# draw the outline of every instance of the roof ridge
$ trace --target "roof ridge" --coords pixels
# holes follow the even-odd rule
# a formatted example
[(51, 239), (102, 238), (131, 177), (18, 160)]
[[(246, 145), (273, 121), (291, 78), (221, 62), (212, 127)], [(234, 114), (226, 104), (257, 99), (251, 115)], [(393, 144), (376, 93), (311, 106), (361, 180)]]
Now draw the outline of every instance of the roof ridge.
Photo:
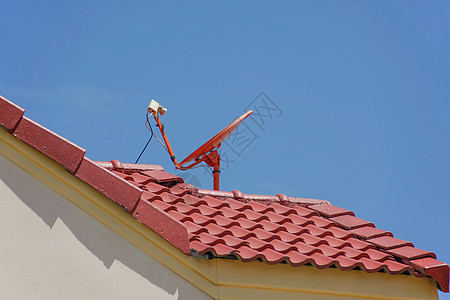
[(121, 171), (124, 173), (130, 173), (142, 171), (150, 171), (157, 170), (164, 171), (163, 167), (159, 165), (147, 164), (141, 164), (123, 163), (117, 160), (112, 160), (110, 161), (95, 161), (95, 163), (111, 171), (112, 170), (117, 171)]
[[(238, 190), (234, 190), (230, 192), (196, 188), (196, 187), (187, 183), (184, 183), (184, 188), (189, 190), (189, 193), (200, 197), (207, 196), (211, 196), (220, 199), (231, 198), (243, 202), (254, 201), (266, 204), (277, 203), (290, 207), (294, 205), (306, 206), (313, 205), (326, 205), (331, 203), (325, 200), (314, 199), (295, 197), (290, 197), (283, 194), (278, 194), (274, 196), (270, 195), (245, 194)], [(143, 164), (123, 163), (117, 160), (112, 160), (108, 162), (102, 161), (95, 161), (95, 163), (111, 171), (116, 171), (127, 174), (135, 172), (150, 171), (165, 171), (163, 167), (159, 165), (149, 164)]]
[(204, 189), (197, 189), (198, 194), (201, 196), (210, 196), (221, 199), (229, 198), (245, 203), (249, 201), (253, 201), (265, 204), (267, 205), (273, 203), (277, 203), (289, 207), (296, 205), (302, 206), (319, 205), (325, 205), (331, 203), (325, 200), (303, 198), (293, 197), (286, 196), (285, 194), (278, 194), (274, 196), (270, 195), (245, 194), (238, 190), (234, 190), (230, 192)]

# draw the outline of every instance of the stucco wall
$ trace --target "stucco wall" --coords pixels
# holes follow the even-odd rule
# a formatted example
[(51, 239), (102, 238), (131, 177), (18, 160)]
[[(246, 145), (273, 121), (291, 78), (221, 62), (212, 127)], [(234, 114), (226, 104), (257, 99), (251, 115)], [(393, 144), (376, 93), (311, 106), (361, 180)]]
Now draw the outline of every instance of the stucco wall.
[(191, 284), (147, 255), (104, 225), (58, 194), (47, 187), (16, 165), (0, 155), (0, 299), (210, 299), (207, 295)]

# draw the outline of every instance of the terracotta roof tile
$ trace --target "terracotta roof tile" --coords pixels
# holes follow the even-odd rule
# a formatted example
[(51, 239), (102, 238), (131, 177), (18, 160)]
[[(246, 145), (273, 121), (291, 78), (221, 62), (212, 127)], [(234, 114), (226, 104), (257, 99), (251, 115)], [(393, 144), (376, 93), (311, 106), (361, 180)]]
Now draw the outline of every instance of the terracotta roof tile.
[(141, 171), (140, 173), (147, 176), (158, 183), (175, 182), (173, 183), (184, 182), (182, 178), (179, 177), (163, 171), (156, 170), (152, 170), (150, 171)]
[(350, 215), (341, 215), (343, 216), (333, 217), (329, 219), (337, 223), (342, 227), (346, 229), (355, 229), (361, 227), (368, 226), (375, 227), (373, 223), (366, 221)]
[(147, 176), (137, 173), (132, 173), (134, 174), (128, 175), (127, 175), (126, 179), (127, 178), (131, 177), (131, 180), (142, 185), (144, 185), (152, 181), (153, 179)]
[(287, 216), (293, 224), (300, 226), (304, 226), (309, 224), (313, 224), (315, 223), (311, 220), (305, 217), (304, 217), (297, 215), (291, 214)]
[(321, 250), (324, 255), (334, 258), (341, 255), (344, 255), (345, 253), (344, 251), (334, 248), (324, 244), (322, 244), (317, 246), (317, 248)]
[(326, 236), (321, 239), (325, 241), (332, 247), (336, 247), (334, 248), (340, 249), (346, 246), (351, 246), (351, 244), (346, 240), (344, 240), (338, 239), (332, 236)]
[[(244, 239), (248, 239), (250, 237), (256, 237), (257, 235), (256, 233), (245, 229), (239, 226), (235, 226), (237, 225), (229, 227), (229, 230), (233, 236)], [(263, 239), (262, 239), (260, 240), (265, 240)]]
[(272, 222), (267, 220), (263, 220), (258, 223), (261, 224), (262, 228), (263, 228), (267, 231), (271, 232), (286, 231), (286, 228), (283, 226)]
[(313, 259), (315, 266), (319, 269), (327, 268), (337, 263), (337, 260), (335, 259), (316, 252), (310, 255)]
[(241, 212), (244, 213), (247, 218), (248, 219), (252, 221), (258, 222), (262, 220), (268, 220), (269, 218), (267, 215), (256, 212), (251, 209), (245, 209)]
[(287, 215), (293, 213), (297, 213), (296, 210), (293, 209), (289, 207), (276, 203), (272, 203), (268, 206), (271, 208), (272, 208), (275, 213), (286, 216)]
[(221, 213), (220, 211), (216, 209), (203, 204), (199, 205), (196, 208), (201, 214), (207, 216), (207, 217), (211, 217), (217, 215), (221, 215)]
[(215, 256), (225, 256), (232, 255), (237, 252), (237, 250), (224, 244), (216, 244), (212, 249)]
[(294, 206), (293, 208), (297, 213), (299, 216), (306, 217), (306, 218), (310, 217), (314, 215), (318, 215), (318, 212), (315, 211), (301, 206)]
[(189, 190), (185, 188), (183, 183), (179, 183), (174, 186), (170, 188), (170, 193), (174, 194), (175, 195), (180, 196), (180, 197), (185, 195), (189, 193)]
[(192, 219), (194, 223), (199, 224), (197, 225), (205, 226), (210, 223), (211, 223), (215, 222), (209, 217), (203, 215), (199, 213), (193, 213), (189, 215)]
[(209, 234), (220, 237), (222, 237), (227, 234), (233, 234), (235, 237), (236, 235), (232, 233), (229, 229), (225, 228), (214, 223), (210, 223), (203, 227)]
[(436, 255), (432, 252), (409, 246), (405, 246), (403, 247), (395, 248), (388, 250), (386, 250), (386, 252), (398, 257), (409, 260), (428, 257), (436, 258)]
[(322, 215), (329, 218), (331, 217), (335, 217), (344, 215), (348, 215), (355, 216), (355, 214), (351, 211), (328, 204), (326, 205), (316, 205), (310, 206), (308, 207), (318, 212)]
[[(201, 232), (206, 232), (207, 230), (207, 228), (198, 225), (192, 222), (188, 221), (187, 221), (183, 223), (185, 226), (188, 232), (195, 235), (199, 234)], [(221, 226), (220, 228), (222, 228)]]
[(288, 217), (286, 217), (282, 215), (270, 211), (265, 214), (271, 222), (279, 224), (282, 224), (288, 222), (292, 222), (292, 220)]
[(291, 244), (283, 241), (277, 240), (273, 240), (270, 244), (274, 246), (274, 249), (284, 254), (284, 253), (288, 252), (292, 250), (296, 250), (297, 248)]
[(318, 227), (314, 225), (309, 224), (309, 225), (304, 226), (309, 232), (311, 234), (318, 237), (323, 237), (328, 235), (332, 235), (332, 233), (331, 232), (324, 229)]
[(331, 232), (334, 237), (342, 239), (346, 239), (353, 236), (354, 235), (350, 232), (337, 227), (331, 227), (327, 229), (330, 233)]
[(212, 208), (219, 209), (223, 207), (224, 207), (229, 205), (224, 201), (219, 200), (215, 198), (209, 196), (205, 196), (200, 199), (205, 202), (205, 204)]
[(382, 249), (391, 249), (405, 246), (409, 246), (413, 247), (415, 246), (411, 243), (403, 240), (388, 236), (380, 236), (382, 237), (373, 238), (366, 240), (369, 242)]
[(256, 234), (256, 237), (262, 240), (266, 241), (270, 241), (274, 239), (281, 239), (280, 235), (272, 233), (260, 228), (257, 228), (252, 231), (253, 232)]
[(146, 191), (144, 190), (141, 195), (141, 198), (148, 201), (161, 200), (162, 202), (162, 197), (158, 195), (151, 192)]
[(238, 248), (245, 245), (248, 246), (249, 244), (250, 243), (246, 240), (241, 239), (230, 235), (225, 235), (222, 239), (225, 243), (227, 245), (231, 247)]
[(350, 258), (359, 259), (363, 257), (371, 258), (367, 252), (358, 250), (354, 248), (347, 246), (341, 249), (345, 256)]
[[(196, 250), (200, 255), (202, 255), (207, 252), (212, 250), (213, 249), (209, 246), (199, 241), (193, 241), (189, 243), (191, 248)], [(233, 249), (235, 248), (230, 248)]]
[(263, 254), (263, 260), (265, 260), (269, 265), (273, 264), (277, 264), (280, 263), (285, 260), (285, 255), (275, 250), (269, 249), (265, 249), (260, 252)]
[[(237, 221), (241, 227), (242, 227), (249, 230), (253, 230), (257, 228), (261, 228), (265, 225), (269, 225), (269, 223), (275, 225), (277, 225), (276, 224), (268, 222), (269, 221), (264, 220), (258, 223), (255, 222), (247, 219), (245, 218), (238, 218)], [(277, 231), (278, 229), (271, 227), (272, 230), (267, 230), (270, 231)]]
[(377, 272), (382, 269), (385, 269), (386, 267), (387, 266), (383, 263), (369, 259), (365, 257), (363, 257), (357, 260), (363, 263), (364, 270), (369, 273)]
[[(178, 202), (176, 202), (172, 205), (168, 204), (165, 202), (162, 203), (166, 203), (165, 204), (175, 208), (179, 213), (190, 215), (195, 212), (199, 213), (201, 211), (196, 207), (188, 205), (181, 201)], [(153, 201), (152, 203), (154, 203)]]
[(259, 258), (263, 258), (264, 256), (264, 254), (259, 251), (254, 250), (250, 248), (247, 246), (242, 246), (240, 247), (236, 247), (237, 249), (236, 255), (238, 256), (240, 260), (245, 262), (248, 261), (253, 261)]
[(315, 253), (322, 253), (322, 251), (318, 248), (308, 244), (301, 242), (297, 242), (293, 244), (297, 249), (299, 252), (300, 253), (304, 254), (309, 256)]
[(308, 256), (303, 254), (296, 251), (291, 251), (287, 253), (286, 254), (286, 255), (289, 261), (292, 266), (299, 266), (304, 265), (307, 263), (312, 263), (313, 261), (313, 259), (312, 258)]
[(176, 207), (172, 205), (171, 205), (159, 200), (153, 200), (155, 201), (151, 201), (154, 206), (166, 212), (172, 209), (175, 210), (176, 210)]
[(412, 243), (394, 238), (390, 232), (375, 228), (373, 223), (357, 218), (353, 212), (331, 205), (328, 201), (290, 197), (280, 194), (275, 196), (251, 195), (236, 191), (231, 192), (202, 190), (185, 183), (181, 178), (166, 172), (160, 166), (127, 164), (116, 161), (95, 163), (84, 157), (84, 150), (23, 116), (23, 110), (0, 96), (0, 124), (15, 136), (63, 166), (78, 178), (123, 207), (130, 214), (186, 254), (205, 255), (209, 258), (221, 257), (238, 259), (244, 262), (259, 260), (270, 264), (287, 263), (293, 266), (311, 265), (320, 268), (336, 267), (342, 270), (361, 270), (369, 273), (383, 271), (393, 275), (400, 274), (432, 277), (444, 291), (448, 291), (449, 266), (435, 259), (435, 253), (415, 248)]
[(364, 226), (365, 227), (356, 228), (348, 231), (350, 232), (361, 238), (366, 239), (383, 236), (393, 236), (392, 233), (374, 227)]
[(188, 195), (183, 196), (183, 198), (182, 198), (186, 204), (194, 206), (197, 206), (203, 204), (207, 205), (207, 203), (203, 198), (199, 198), (188, 194)]
[(159, 193), (159, 198), (160, 196), (162, 200), (167, 203), (170, 204), (174, 205), (179, 202), (183, 202), (183, 200), (181, 197), (171, 194), (168, 192), (164, 192), (160, 194)]
[(221, 215), (217, 215), (212, 218), (214, 222), (220, 226), (222, 226), (228, 228), (234, 225), (236, 225), (240, 226), (240, 224), (234, 220), (223, 216)]
[(224, 200), (226, 201), (226, 202), (232, 210), (241, 211), (242, 211), (245, 209), (251, 209), (251, 206), (245, 203), (229, 198), (228, 198)]
[(373, 249), (377, 248), (372, 244), (355, 238), (349, 238), (345, 240), (348, 242), (349, 242), (354, 249), (362, 250), (364, 251), (368, 249)]
[(295, 235), (288, 232), (280, 231), (276, 234), (281, 238), (282, 241), (290, 243), (293, 243), (297, 241), (302, 240), (298, 235)]
[[(212, 246), (219, 243), (224, 243), (225, 239), (222, 238), (205, 232), (201, 232), (200, 234), (194, 236), (194, 238), (199, 240), (203, 243)], [(234, 246), (233, 244), (232, 246)]]
[(316, 237), (308, 233), (303, 233), (299, 235), (305, 243), (309, 245), (316, 246), (323, 244), (330, 245), (330, 243), (324, 239), (322, 238)]
[(293, 234), (297, 236), (302, 233), (307, 232), (308, 232), (308, 229), (303, 226), (299, 226), (294, 224), (288, 223), (284, 223), (286, 224), (283, 224), (288, 233), (289, 233)]
[(237, 210), (234, 210), (228, 207), (222, 207), (220, 210), (222, 214), (223, 215), (228, 218), (236, 220), (238, 218), (246, 218), (246, 215), (243, 213)]
[(312, 221), (313, 221), (316, 226), (323, 228), (337, 227), (336, 223), (332, 221), (326, 219), (322, 217), (316, 216), (312, 216), (308, 219)]
[(358, 267), (363, 267), (364, 265), (361, 261), (357, 260), (344, 256), (340, 256), (336, 257), (336, 259), (341, 270), (350, 270), (354, 269)]
[(272, 242), (266, 242), (261, 240), (254, 237), (251, 237), (247, 239), (246, 240), (244, 240), (248, 242), (248, 246), (253, 249), (258, 251), (262, 251), (264, 249), (269, 248), (274, 249), (274, 243)]
[(263, 214), (269, 211), (273, 211), (275, 210), (271, 207), (254, 201), (251, 201), (249, 204), (255, 212), (261, 213)]
[(413, 273), (413, 269), (409, 266), (391, 259), (387, 259), (382, 263), (386, 265), (388, 270), (389, 270), (389, 273), (394, 275), (401, 274), (405, 272)]
[(171, 192), (169, 191), (171, 190), (166, 187), (158, 184), (156, 183), (150, 182), (144, 185), (145, 189), (146, 190), (153, 193), (160, 194), (163, 192)]
[(368, 249), (363, 252), (367, 253), (372, 260), (381, 261), (383, 261), (387, 259), (392, 259), (394, 258), (390, 255), (384, 252), (379, 251), (375, 249)]

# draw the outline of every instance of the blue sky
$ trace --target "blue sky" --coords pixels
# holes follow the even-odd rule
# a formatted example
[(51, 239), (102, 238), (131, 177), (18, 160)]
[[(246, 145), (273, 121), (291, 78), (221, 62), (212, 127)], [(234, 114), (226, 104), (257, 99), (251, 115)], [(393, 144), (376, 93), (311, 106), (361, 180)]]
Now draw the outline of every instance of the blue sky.
[[(372, 221), (381, 229), (392, 231), (397, 238), (412, 241), (416, 247), (434, 251), (440, 260), (450, 263), (449, 233), (450, 229), (450, 18), (450, 1), (284, 1), (211, 2), (89, 1), (83, 2), (53, 1), (0, 1), (0, 38), (0, 94), (26, 109), (26, 115), (86, 149), (88, 157), (95, 160), (117, 159), (123, 162), (134, 162), (149, 136), (144, 124), (147, 104), (153, 97), (169, 110), (162, 120), (179, 162), (252, 105), (260, 109), (263, 119), (257, 116), (244, 122), (250, 145), (222, 145), (223, 153), (233, 162), (223, 167), (221, 189), (256, 194), (276, 194), (329, 200), (334, 205), (355, 211), (358, 217)], [(167, 154), (154, 139), (139, 162), (162, 165), (167, 171), (176, 173)], [(202, 170), (186, 173), (203, 188), (212, 188), (211, 177)], [(265, 92), (266, 107), (279, 108), (270, 116), (258, 94)]]

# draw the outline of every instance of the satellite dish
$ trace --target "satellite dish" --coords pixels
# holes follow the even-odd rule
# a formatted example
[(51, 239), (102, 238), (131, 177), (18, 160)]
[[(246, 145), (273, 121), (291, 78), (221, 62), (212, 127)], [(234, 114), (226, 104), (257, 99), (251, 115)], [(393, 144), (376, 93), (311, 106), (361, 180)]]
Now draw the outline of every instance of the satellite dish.
[(212, 138), (183, 160), (180, 164), (183, 165), (189, 162), (200, 159), (203, 155), (211, 151), (215, 148), (220, 148), (221, 143), (229, 137), (246, 118), (254, 112), (250, 110), (238, 118), (220, 132)]
[[(220, 156), (217, 151), (221, 147), (221, 143), (228, 138), (247, 117), (253, 113), (251, 110), (245, 113), (209, 140), (187, 157), (180, 163), (178, 163), (172, 149), (167, 137), (164, 131), (164, 127), (159, 118), (168, 110), (152, 99), (148, 108), (148, 112), (154, 116), (163, 138), (166, 145), (167, 149), (176, 168), (182, 170), (187, 170), (192, 168), (203, 162), (204, 162), (209, 166), (213, 168), (214, 190), (219, 190), (220, 160)], [(188, 163), (192, 163), (189, 166), (183, 166)]]

